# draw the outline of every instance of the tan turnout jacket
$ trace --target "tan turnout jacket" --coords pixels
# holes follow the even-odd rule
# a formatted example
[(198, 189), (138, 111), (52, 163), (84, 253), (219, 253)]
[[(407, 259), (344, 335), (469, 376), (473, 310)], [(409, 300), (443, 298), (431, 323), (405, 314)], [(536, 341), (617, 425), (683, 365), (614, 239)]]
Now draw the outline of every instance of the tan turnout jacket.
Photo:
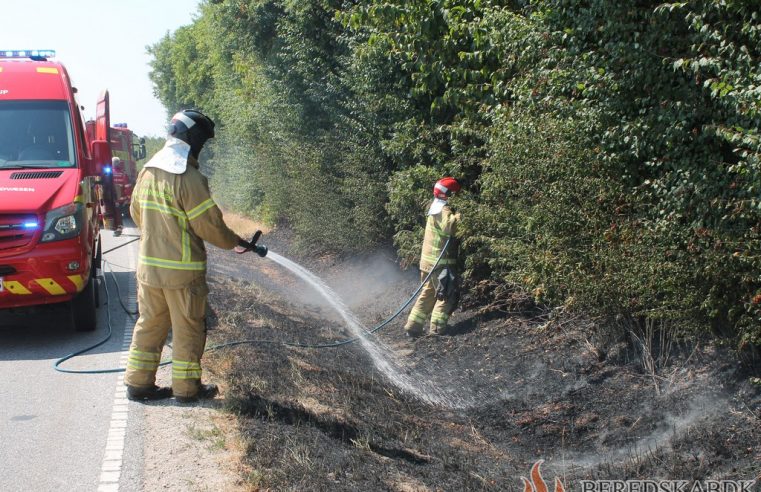
[(137, 281), (155, 287), (170, 288), (181, 288), (201, 279), (205, 279), (206, 269), (206, 253), (204, 241), (224, 249), (231, 249), (238, 244), (238, 236), (224, 224), (221, 212), (211, 197), (207, 178), (200, 173), (197, 160), (190, 155), (186, 171), (182, 174), (175, 174), (153, 167), (144, 168), (139, 174), (133, 192), (130, 210), (133, 219), (139, 228), (142, 236), (137, 271)]
[(451, 236), (451, 240), (446, 252), (438, 264), (438, 267), (449, 266), (454, 266), (457, 261), (457, 251), (458, 249), (455, 238), (457, 224), (461, 215), (453, 213), (448, 205), (445, 205), (440, 213), (433, 215), (428, 215), (421, 255), (420, 266), (420, 270), (424, 272), (430, 272), (447, 241)]

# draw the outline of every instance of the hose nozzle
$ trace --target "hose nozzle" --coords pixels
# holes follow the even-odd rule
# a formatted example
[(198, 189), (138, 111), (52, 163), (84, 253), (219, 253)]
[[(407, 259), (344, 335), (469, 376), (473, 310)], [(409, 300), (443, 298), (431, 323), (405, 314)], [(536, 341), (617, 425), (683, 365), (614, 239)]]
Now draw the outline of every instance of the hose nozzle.
[(261, 257), (265, 257), (268, 252), (267, 246), (263, 245), (258, 245), (256, 244), (262, 234), (261, 230), (257, 230), (253, 236), (250, 242), (253, 251), (254, 251)]

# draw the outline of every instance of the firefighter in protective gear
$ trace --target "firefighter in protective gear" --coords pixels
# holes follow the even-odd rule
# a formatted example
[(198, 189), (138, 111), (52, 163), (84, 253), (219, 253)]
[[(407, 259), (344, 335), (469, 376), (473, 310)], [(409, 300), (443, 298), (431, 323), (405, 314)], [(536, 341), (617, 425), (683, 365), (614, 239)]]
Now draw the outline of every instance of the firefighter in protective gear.
[(114, 180), (115, 174), (122, 174), (123, 168), (120, 157), (113, 156), (112, 160), (110, 176), (111, 176), (110, 190), (111, 196), (111, 204), (113, 208), (114, 236), (118, 236), (122, 234), (123, 230), (123, 224), (121, 214), (121, 208), (119, 204), (122, 194), (122, 186), (117, 186)]
[[(173, 395), (182, 402), (213, 397), (218, 392), (216, 386), (201, 383), (202, 372), (200, 362), (206, 343), (205, 311), (207, 298), (205, 241), (223, 249), (247, 248), (250, 244), (239, 237), (224, 224), (221, 212), (210, 195), (207, 179), (199, 170), (198, 156), (206, 140), (214, 136), (214, 123), (198, 110), (183, 110), (172, 118), (165, 146), (141, 169), (134, 188), (130, 212), (142, 236), (137, 269), (139, 317), (134, 330), (125, 377), (129, 398), (134, 400), (167, 398)], [(156, 387), (155, 377), (170, 326), (173, 334), (172, 389)]]
[(457, 306), (457, 283), (454, 277), (456, 267), (458, 250), (455, 237), (457, 225), (460, 219), (460, 214), (453, 213), (448, 204), (448, 199), (462, 188), (452, 177), (444, 177), (435, 183), (433, 191), (434, 199), (427, 212), (427, 219), (420, 261), (421, 281), (431, 272), (445, 244), (449, 241), (447, 248), (433, 272), (423, 287), (419, 296), (409, 315), (405, 328), (406, 333), (413, 338), (424, 334), (424, 326), (430, 315), (430, 329), (432, 333), (439, 334), (445, 331), (449, 317)]

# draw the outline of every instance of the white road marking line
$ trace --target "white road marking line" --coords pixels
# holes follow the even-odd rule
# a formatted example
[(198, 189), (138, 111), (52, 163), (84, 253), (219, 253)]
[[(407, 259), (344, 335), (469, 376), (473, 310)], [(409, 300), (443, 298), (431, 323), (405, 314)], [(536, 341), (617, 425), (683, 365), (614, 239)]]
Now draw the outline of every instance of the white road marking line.
[[(98, 492), (118, 492), (123, 460), (123, 453), (125, 445), (129, 405), (126, 396), (126, 388), (124, 384), (124, 374), (120, 373), (117, 379), (111, 418), (103, 461), (102, 461)], [(134, 322), (128, 315), (125, 320), (123, 342), (121, 348), (122, 352), (119, 360), (120, 367), (126, 367)], [(124, 303), (130, 311), (134, 311), (136, 306), (135, 281), (133, 277), (129, 277), (128, 283), (127, 298)], [(128, 248), (129, 266), (134, 269), (134, 256), (132, 248)]]

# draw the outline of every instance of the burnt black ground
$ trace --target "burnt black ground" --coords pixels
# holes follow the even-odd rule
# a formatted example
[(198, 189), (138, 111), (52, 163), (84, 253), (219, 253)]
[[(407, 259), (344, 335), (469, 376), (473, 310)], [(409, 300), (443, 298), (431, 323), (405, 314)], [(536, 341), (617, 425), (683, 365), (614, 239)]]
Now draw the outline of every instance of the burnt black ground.
[[(659, 480), (754, 479), (761, 471), (761, 388), (750, 379), (759, 376), (758, 367), (739, 365), (732, 351), (713, 342), (675, 344), (667, 363), (654, 374), (645, 369), (641, 353), (625, 329), (554, 312), (480, 313), (474, 309), (454, 313), (451, 334), (407, 340), (402, 331), (404, 314), (378, 333), (379, 342), (387, 346), (399, 370), (468, 406), (431, 405), (393, 384), (378, 371), (359, 343), (328, 349), (294, 348), (272, 343), (257, 343), (209, 353), (206, 364), (223, 384), (226, 406), (236, 414), (247, 446), (248, 481), (253, 488), (280, 490), (524, 490), (520, 477), (527, 476), (533, 463), (543, 458), (542, 474), (548, 483), (558, 476), (569, 490), (579, 490), (579, 479), (654, 479)], [(217, 273), (211, 276), (210, 302), (214, 311), (210, 343), (242, 339), (323, 343), (350, 336), (330, 309), (323, 307), (315, 294), (269, 260), (238, 257), (217, 250), (210, 253)], [(393, 312), (415, 290), (418, 272), (398, 272), (389, 251), (364, 258), (302, 257), (298, 261), (326, 280), (369, 328)], [(288, 256), (288, 237), (280, 233), (264, 238), (272, 250)]]

